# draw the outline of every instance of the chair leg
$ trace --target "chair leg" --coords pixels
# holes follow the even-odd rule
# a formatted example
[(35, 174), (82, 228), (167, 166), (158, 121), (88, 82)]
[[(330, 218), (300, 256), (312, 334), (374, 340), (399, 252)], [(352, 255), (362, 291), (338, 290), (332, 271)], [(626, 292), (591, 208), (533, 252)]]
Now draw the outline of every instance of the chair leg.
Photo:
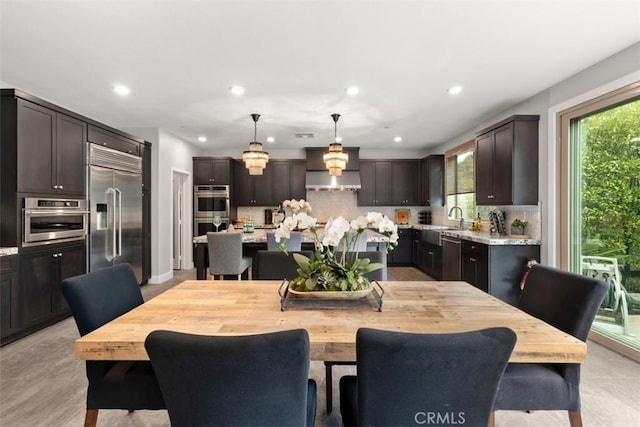
[(571, 427), (583, 427), (583, 425), (580, 411), (568, 411), (569, 418), (570, 424)]
[(87, 409), (86, 411), (85, 418), (84, 427), (96, 427), (99, 409)]
[(251, 264), (248, 268), (248, 280), (252, 281), (252, 266)]
[(488, 427), (495, 427), (495, 411), (492, 411), (490, 414), (489, 422), (488, 423)]
[(325, 362), (325, 368), (326, 374), (325, 374), (326, 404), (326, 410), (327, 414), (331, 413), (332, 411), (332, 367), (333, 365), (331, 363)]

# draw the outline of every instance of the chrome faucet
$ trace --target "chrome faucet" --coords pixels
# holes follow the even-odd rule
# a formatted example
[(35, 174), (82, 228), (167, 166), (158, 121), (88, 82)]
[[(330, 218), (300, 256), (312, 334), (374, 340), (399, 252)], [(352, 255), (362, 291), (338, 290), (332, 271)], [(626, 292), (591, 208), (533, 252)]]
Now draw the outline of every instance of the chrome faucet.
[(464, 229), (464, 223), (463, 212), (461, 208), (457, 206), (455, 206), (451, 208), (448, 214), (449, 217), (453, 215), (452, 214), (456, 209), (460, 211), (460, 217), (459, 229)]

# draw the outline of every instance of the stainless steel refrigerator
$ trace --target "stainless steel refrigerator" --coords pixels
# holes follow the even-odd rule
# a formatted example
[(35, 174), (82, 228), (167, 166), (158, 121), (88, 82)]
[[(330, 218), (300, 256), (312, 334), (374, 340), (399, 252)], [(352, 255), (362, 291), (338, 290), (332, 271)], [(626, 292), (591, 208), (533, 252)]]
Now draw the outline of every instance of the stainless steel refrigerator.
[(89, 241), (90, 245), (90, 271), (122, 263), (130, 263), (140, 284), (142, 277), (142, 158), (90, 143), (90, 179), (89, 183), (90, 225)]

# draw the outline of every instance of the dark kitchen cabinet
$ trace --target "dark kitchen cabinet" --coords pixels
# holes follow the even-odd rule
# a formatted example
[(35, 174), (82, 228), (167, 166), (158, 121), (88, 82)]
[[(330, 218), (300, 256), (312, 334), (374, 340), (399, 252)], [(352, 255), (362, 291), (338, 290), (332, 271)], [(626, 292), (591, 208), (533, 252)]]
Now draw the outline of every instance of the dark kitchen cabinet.
[(275, 199), (279, 203), (287, 199), (295, 199), (297, 200), (306, 198), (306, 161), (302, 160), (289, 160), (290, 173), (290, 190), (289, 196), (285, 199)]
[(421, 260), (421, 236), (422, 234), (420, 230), (413, 229), (411, 233), (412, 237), (412, 262), (414, 266), (420, 268)]
[(431, 155), (422, 159), (420, 163), (421, 173), (420, 198), (420, 205), (435, 207), (440, 207), (444, 206), (444, 155)]
[(416, 160), (393, 160), (391, 163), (391, 182), (395, 185), (391, 194), (391, 205), (396, 206), (415, 206), (419, 205), (420, 173), (420, 163)]
[[(17, 192), (34, 193), (76, 195), (85, 195), (85, 167), (86, 123), (74, 118), (22, 99), (14, 99), (17, 110), (17, 129), (16, 133), (17, 155)], [(11, 122), (6, 125), (11, 126)]]
[(532, 259), (540, 260), (540, 245), (487, 245), (466, 240), (461, 241), (461, 271), (462, 279), (482, 290), (512, 305), (517, 305), (520, 293), (519, 283), (526, 268), (527, 260)]
[[(234, 160), (230, 158), (200, 157), (193, 157), (193, 175), (194, 185), (232, 185), (234, 178)], [(243, 163), (235, 169), (244, 168)]]
[(234, 187), (233, 193), (234, 195), (234, 205), (239, 206), (270, 206), (275, 205), (273, 198), (273, 169), (269, 163), (264, 170), (262, 175), (251, 175), (242, 162), (238, 162), (235, 168)]
[(538, 203), (538, 115), (520, 115), (511, 117), (497, 124), (478, 133), (476, 137), (476, 201), (478, 205), (533, 205)]
[(442, 247), (426, 242), (422, 242), (421, 253), (421, 263), (419, 268), (428, 275), (437, 280), (442, 280), (442, 267), (443, 269)]
[(360, 160), (360, 167), (361, 188), (358, 194), (358, 204), (362, 206), (388, 206), (392, 205), (392, 188), (391, 175), (391, 161)]
[(304, 160), (274, 160), (269, 162), (262, 175), (251, 176), (240, 161), (235, 167), (234, 194), (234, 206), (276, 206), (288, 199), (304, 199), (306, 195), (305, 181), (306, 171), (306, 164)]
[(461, 257), (461, 276), (463, 280), (488, 293), (489, 292), (488, 263), (488, 245), (486, 245), (465, 240), (462, 242)]
[(278, 160), (269, 162), (269, 167), (272, 168), (273, 180), (272, 202), (271, 205), (278, 205), (283, 201), (289, 199), (302, 199), (306, 198), (305, 178), (306, 174), (306, 168), (305, 161), (301, 160)]
[(395, 249), (387, 254), (387, 265), (392, 266), (408, 266), (412, 265), (412, 249), (413, 245), (412, 238), (412, 228), (398, 228), (398, 244)]
[(17, 312), (18, 266), (17, 268), (18, 255), (0, 256), (0, 344), (4, 344), (5, 339), (18, 331)]
[(139, 142), (125, 136), (97, 126), (89, 124), (88, 129), (88, 140), (89, 142), (129, 154), (137, 156), (141, 155), (140, 151), (141, 149)]
[(17, 311), (19, 328), (25, 329), (34, 327), (52, 320), (57, 320), (70, 314), (69, 308), (61, 292), (60, 282), (66, 278), (86, 273), (86, 248), (83, 244), (70, 246), (58, 246), (39, 251), (26, 253), (19, 256), (19, 276), (20, 284), (17, 294)]

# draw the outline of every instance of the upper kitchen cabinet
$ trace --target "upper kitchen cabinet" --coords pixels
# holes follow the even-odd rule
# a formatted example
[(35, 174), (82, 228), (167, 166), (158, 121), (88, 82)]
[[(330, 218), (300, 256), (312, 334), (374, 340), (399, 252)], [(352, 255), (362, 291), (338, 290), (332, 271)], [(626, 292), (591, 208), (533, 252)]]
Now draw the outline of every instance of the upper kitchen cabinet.
[(269, 162), (268, 168), (272, 168), (273, 180), (272, 204), (276, 205), (287, 199), (302, 199), (306, 198), (305, 180), (306, 172), (306, 162), (303, 160), (274, 160)]
[(223, 158), (209, 157), (193, 157), (193, 175), (194, 185), (230, 185), (233, 181), (234, 177), (233, 172), (233, 159), (227, 157)]
[(358, 204), (361, 206), (387, 206), (392, 205), (392, 183), (390, 178), (392, 169), (391, 161), (361, 160), (360, 165), (361, 188), (358, 194)]
[(420, 173), (420, 162), (417, 160), (393, 160), (391, 163), (391, 182), (395, 185), (391, 195), (391, 205), (396, 206), (415, 206), (419, 205)]
[(235, 166), (233, 193), (233, 204), (236, 206), (270, 206), (275, 205), (273, 198), (273, 171), (274, 169), (270, 162), (265, 169), (262, 175), (251, 175), (244, 165), (241, 161)]
[(29, 193), (76, 195), (81, 196), (85, 195), (85, 167), (86, 123), (75, 118), (12, 95), (12, 91), (3, 92), (2, 101), (2, 160), (3, 180), (6, 180), (4, 188), (14, 187), (14, 191)]
[(100, 145), (119, 151), (138, 156), (140, 156), (140, 144), (139, 142), (116, 133), (90, 124), (88, 127), (88, 141)]
[(422, 159), (420, 163), (421, 171), (421, 186), (420, 205), (435, 207), (440, 207), (444, 206), (444, 155), (431, 155)]
[(538, 203), (538, 115), (516, 115), (502, 121), (478, 133), (476, 137), (476, 204), (481, 205), (533, 205)]

